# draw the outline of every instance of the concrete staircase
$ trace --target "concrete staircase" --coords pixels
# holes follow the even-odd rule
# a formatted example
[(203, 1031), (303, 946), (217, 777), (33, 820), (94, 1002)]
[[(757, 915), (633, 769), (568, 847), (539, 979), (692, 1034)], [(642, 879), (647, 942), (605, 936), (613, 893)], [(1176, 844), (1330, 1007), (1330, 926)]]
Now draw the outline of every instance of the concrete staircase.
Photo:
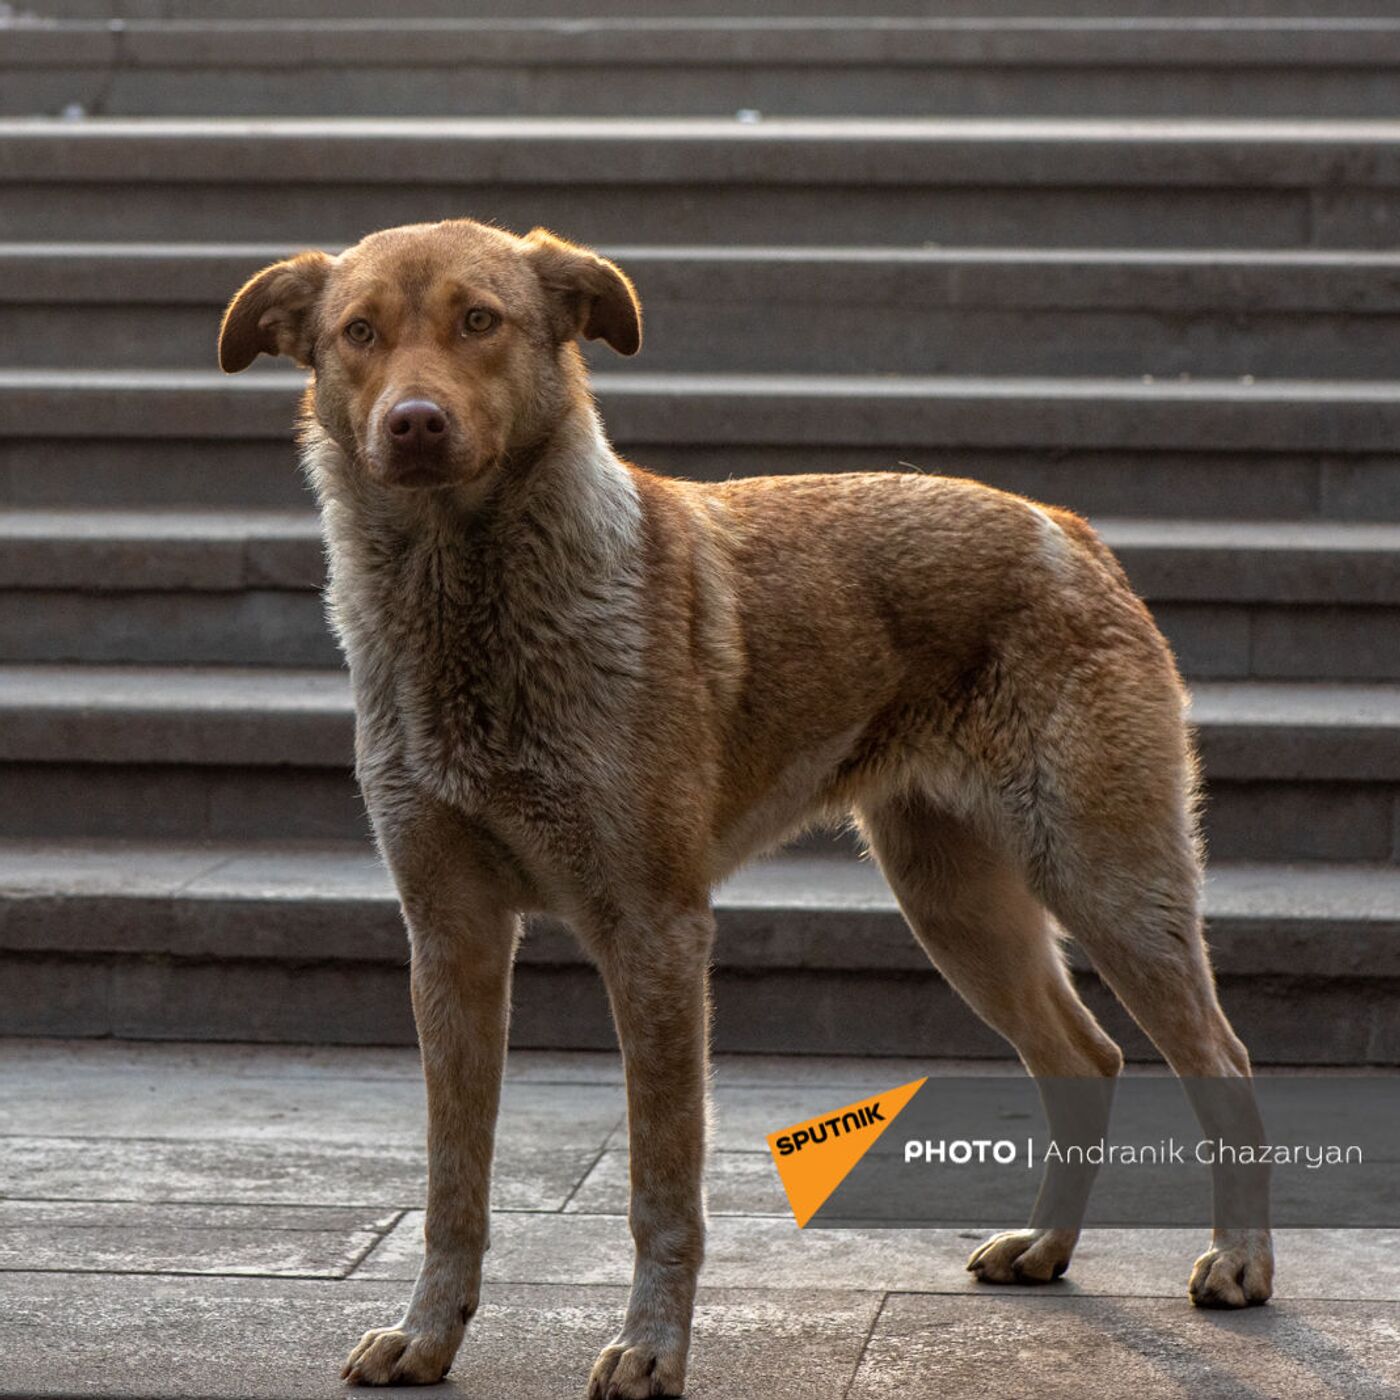
[[(965, 473), (1090, 513), (1149, 601), (1192, 682), (1209, 787), (1210, 927), (1225, 1003), (1261, 1061), (1400, 1063), (1400, 181), (1400, 122), (1386, 104), (1400, 68), (1400, 24), (1377, 2), (1320, 22), (1301, 3), (1179, 4), (883, 0), (879, 20), (834, 1), (767, 5), (763, 22), (726, 0), (395, 6), (308, 0), (32, 0), (0, 39), (0, 1032), (376, 1042), (410, 1039), (402, 931), (349, 774), (350, 701), (317, 600), (323, 560), (289, 438), (299, 377), (273, 365), (227, 380), (212, 365), (218, 313), (247, 273), (297, 245), (338, 246), (379, 225), (466, 213), (596, 241), (633, 273), (648, 311), (648, 346), (635, 372), (599, 357), (598, 392), (618, 446), (644, 464), (694, 476), (906, 465)], [(990, 1055), (1001, 1048), (925, 967), (877, 876), (837, 842), (815, 842), (749, 870), (720, 892), (716, 1038), (723, 1049)], [(600, 1046), (611, 1038), (597, 981), (562, 930), (542, 925), (526, 941), (517, 988), (517, 1043)], [(1148, 1048), (1084, 969), (1085, 992), (1135, 1054)]]
[[(1271, 17), (1199, 18), (1157, 13), (1124, 28), (1121, 13), (1087, 18), (1094, 6), (1056, 6), (1062, 13), (1007, 18), (1004, 5), (881, 4), (882, 18), (857, 18), (859, 5), (829, 16), (816, 4), (647, 6), (644, 21), (609, 4), (547, 5), (549, 17), (521, 21), (529, 6), (395, 5), (387, 22), (385, 5), (191, 4), (69, 5), (67, 14), (118, 10), (127, 18), (25, 28), (8, 48), (0, 112), (57, 112), (76, 104), (99, 115), (470, 116), (515, 111), (570, 117), (652, 112), (694, 116), (746, 109), (794, 115), (1040, 115), (1172, 116), (1184, 110), (1212, 110), (1239, 116), (1370, 117), (1384, 111), (1400, 47), (1400, 31), (1384, 19), (1278, 18), (1289, 5), (1268, 5)], [(333, 21), (288, 27), (287, 16), (307, 11)], [(473, 20), (434, 18), (468, 10)], [(220, 9), (229, 17), (211, 25), (207, 17)]]

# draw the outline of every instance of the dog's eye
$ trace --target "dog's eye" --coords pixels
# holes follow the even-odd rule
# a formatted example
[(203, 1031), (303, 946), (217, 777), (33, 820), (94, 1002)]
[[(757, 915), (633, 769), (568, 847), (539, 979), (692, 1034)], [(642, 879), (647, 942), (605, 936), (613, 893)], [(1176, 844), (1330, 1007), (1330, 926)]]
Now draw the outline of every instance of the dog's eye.
[(481, 334), (493, 329), (498, 321), (498, 317), (492, 312), (486, 308), (479, 307), (468, 310), (464, 318), (463, 325), (464, 333)]
[(369, 345), (374, 339), (374, 331), (369, 322), (363, 319), (356, 319), (347, 324), (344, 331), (345, 336), (352, 342), (358, 345)]

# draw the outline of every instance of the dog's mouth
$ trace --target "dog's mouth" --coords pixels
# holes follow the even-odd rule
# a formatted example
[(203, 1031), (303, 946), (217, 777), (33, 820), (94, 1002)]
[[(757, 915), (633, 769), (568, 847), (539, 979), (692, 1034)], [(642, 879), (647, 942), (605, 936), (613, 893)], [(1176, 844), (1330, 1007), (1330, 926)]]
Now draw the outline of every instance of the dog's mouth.
[(481, 467), (474, 453), (456, 449), (455, 444), (425, 450), (381, 447), (361, 451), (361, 457), (371, 477), (379, 484), (391, 489), (418, 490), (440, 489), (467, 484), (480, 475)]
[(376, 474), (382, 483), (388, 487), (402, 489), (438, 489), (447, 487), (462, 479), (461, 474), (453, 471), (450, 464), (436, 458), (416, 461), (395, 457), (378, 467)]

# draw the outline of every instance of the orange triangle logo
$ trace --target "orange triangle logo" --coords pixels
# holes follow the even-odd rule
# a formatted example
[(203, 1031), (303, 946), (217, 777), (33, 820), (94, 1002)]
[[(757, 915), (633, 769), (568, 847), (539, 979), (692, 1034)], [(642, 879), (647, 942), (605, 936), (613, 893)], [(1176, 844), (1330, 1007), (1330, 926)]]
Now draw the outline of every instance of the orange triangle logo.
[(766, 1139), (799, 1228), (805, 1226), (927, 1080), (923, 1078), (770, 1134)]

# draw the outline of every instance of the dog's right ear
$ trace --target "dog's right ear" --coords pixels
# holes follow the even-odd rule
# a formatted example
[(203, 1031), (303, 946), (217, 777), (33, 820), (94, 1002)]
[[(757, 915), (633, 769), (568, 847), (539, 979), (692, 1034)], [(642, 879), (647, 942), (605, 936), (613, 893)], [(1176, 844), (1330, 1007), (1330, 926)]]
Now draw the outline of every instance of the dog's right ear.
[(288, 356), (304, 367), (309, 367), (313, 340), (312, 313), (323, 292), (332, 259), (322, 251), (308, 251), (268, 267), (249, 280), (234, 297), (224, 314), (219, 337), (219, 364), (227, 374), (244, 370), (261, 353)]

